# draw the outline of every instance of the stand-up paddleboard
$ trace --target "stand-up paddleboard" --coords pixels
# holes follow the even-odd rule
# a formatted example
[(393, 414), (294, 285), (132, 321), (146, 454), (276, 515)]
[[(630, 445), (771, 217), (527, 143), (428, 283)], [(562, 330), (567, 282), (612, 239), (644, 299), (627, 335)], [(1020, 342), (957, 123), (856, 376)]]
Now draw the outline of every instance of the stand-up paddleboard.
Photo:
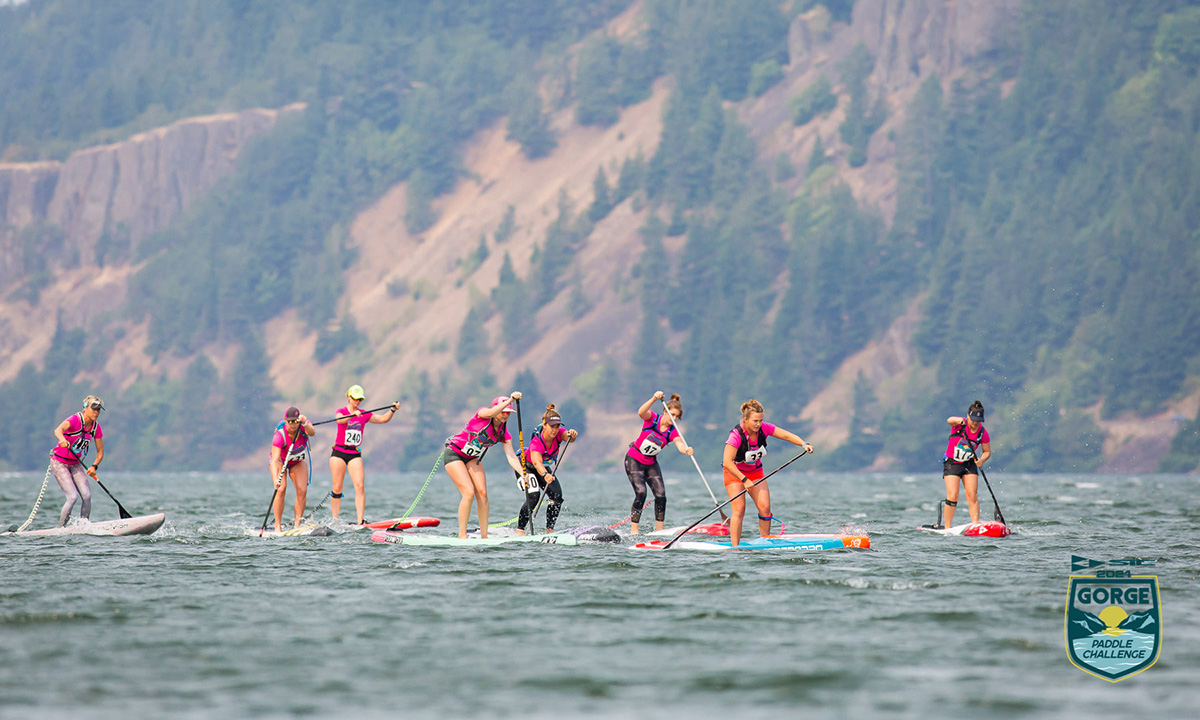
[(575, 536), (580, 544), (595, 544), (620, 543), (622, 538), (614, 531), (604, 526), (597, 525), (571, 529), (564, 531)]
[(922, 525), (919, 529), (942, 535), (959, 535), (969, 537), (990, 537), (994, 538), (1005, 537), (1011, 534), (1010, 528), (1004, 524), (994, 520), (992, 521), (984, 521), (959, 525), (948, 528), (937, 528), (931, 525)]
[(518, 535), (514, 529), (504, 527), (491, 529), (488, 539), (480, 538), (477, 530), (470, 531), (467, 538), (461, 539), (456, 537), (406, 533), (391, 529), (374, 531), (371, 537), (372, 542), (383, 543), (434, 546), (496, 545), (510, 543), (535, 543), (565, 545), (621, 543), (621, 538), (617, 533), (607, 527), (595, 525), (568, 529), (552, 533), (535, 535)]
[(422, 527), (435, 527), (441, 524), (439, 518), (425, 517), (409, 517), (407, 518), (396, 518), (385, 520), (369, 522), (361, 526), (355, 526), (365, 529), (380, 530), (382, 529), (399, 530)]
[(575, 535), (568, 533), (560, 533), (519, 536), (515, 535), (495, 536), (484, 538), (477, 537), (459, 538), (455, 536), (442, 536), (423, 534), (417, 534), (386, 530), (375, 530), (371, 537), (372, 542), (403, 545), (439, 547), (478, 547), (520, 543), (534, 543), (575, 546), (580, 543)]
[[(786, 534), (761, 538), (743, 539), (736, 548), (732, 547), (730, 540), (703, 541), (683, 540), (671, 545), (670, 549), (685, 549), (715, 552), (728, 551), (785, 549), (800, 550), (821, 550), (847, 548), (862, 549), (870, 549), (870, 541), (868, 536), (833, 534)], [(655, 540), (634, 545), (636, 549), (655, 550), (666, 549), (669, 540)]]
[[(730, 535), (730, 526), (722, 522), (711, 522), (702, 526), (697, 526), (687, 531), (689, 535), (708, 535), (714, 538), (728, 538)], [(673, 538), (689, 526), (679, 526), (671, 528), (664, 528), (647, 533), (643, 533), (650, 538)]]
[[(299, 527), (279, 531), (269, 530), (263, 531), (261, 537), (321, 537), (334, 535), (335, 531), (327, 526), (316, 524), (318, 523), (308, 523)], [(259, 536), (259, 530), (251, 528), (246, 533), (255, 536)]]
[(19, 536), (52, 536), (75, 535), (112, 536), (147, 535), (153, 533), (161, 527), (165, 520), (165, 512), (149, 515), (108, 521), (94, 522), (83, 521), (76, 524), (61, 527), (11, 533), (7, 533)]

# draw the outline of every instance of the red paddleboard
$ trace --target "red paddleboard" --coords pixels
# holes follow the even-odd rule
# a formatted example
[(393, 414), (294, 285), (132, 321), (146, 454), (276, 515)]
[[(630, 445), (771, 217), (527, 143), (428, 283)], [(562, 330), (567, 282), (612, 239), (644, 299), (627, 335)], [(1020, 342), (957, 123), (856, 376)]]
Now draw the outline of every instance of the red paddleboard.
[(1005, 537), (1010, 535), (1010, 529), (1005, 525), (997, 521), (983, 521), (969, 524), (962, 532), (963, 536), (982, 537)]
[(722, 522), (717, 522), (698, 526), (689, 532), (689, 534), (696, 534), (710, 536), (721, 536), (726, 537), (730, 535), (730, 531), (728, 525)]
[(375, 530), (400, 530), (419, 527), (434, 527), (440, 525), (440, 519), (429, 517), (409, 517), (407, 518), (396, 518), (385, 520), (372, 522), (364, 524), (364, 527)]

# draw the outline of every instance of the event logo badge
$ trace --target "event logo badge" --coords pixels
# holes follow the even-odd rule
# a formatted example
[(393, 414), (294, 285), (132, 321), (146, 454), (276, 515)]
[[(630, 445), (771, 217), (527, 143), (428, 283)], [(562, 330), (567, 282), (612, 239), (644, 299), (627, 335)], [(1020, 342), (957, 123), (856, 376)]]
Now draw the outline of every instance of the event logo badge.
[[(1117, 570), (1097, 570), (1096, 575), (1071, 575), (1069, 580), (1065, 619), (1065, 641), (1067, 653), (1072, 664), (1088, 673), (1112, 682), (1123, 680), (1147, 669), (1157, 661), (1161, 650), (1161, 616), (1157, 576), (1133, 575), (1129, 569)], [(1106, 566), (1122, 567), (1153, 566), (1154, 562), (1131, 558), (1119, 560), (1098, 561), (1072, 556), (1072, 572)]]

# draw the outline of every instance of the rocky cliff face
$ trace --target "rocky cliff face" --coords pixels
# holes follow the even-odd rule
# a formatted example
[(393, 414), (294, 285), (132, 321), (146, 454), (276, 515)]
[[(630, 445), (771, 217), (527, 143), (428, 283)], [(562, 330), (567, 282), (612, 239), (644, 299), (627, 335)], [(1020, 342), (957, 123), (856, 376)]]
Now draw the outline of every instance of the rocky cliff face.
[[(85, 326), (100, 314), (113, 311), (124, 302), (125, 288), (134, 268), (110, 260), (100, 267), (103, 251), (100, 241), (107, 233), (117, 235), (130, 246), (147, 235), (165, 228), (221, 178), (233, 172), (238, 155), (250, 139), (273, 128), (281, 117), (304, 110), (301, 103), (276, 110), (262, 109), (192, 118), (131, 137), (123, 142), (77, 151), (64, 162), (0, 163), (0, 381), (10, 380), (25, 362), (39, 362), (50, 343), (56, 317), (62, 316), (70, 326)], [(34, 292), (15, 292), (32, 280), (37, 286)]]
[(232, 172), (239, 152), (251, 138), (273, 127), (282, 115), (298, 112), (304, 108), (299, 104), (276, 110), (255, 110), (192, 118), (134, 136), (123, 142), (76, 151), (64, 162), (0, 164), (0, 285), (7, 285), (25, 271), (22, 249), (13, 247), (21, 230), (35, 223), (56, 228), (62, 233), (63, 251), (80, 265), (97, 264), (96, 243), (105, 232), (119, 232), (133, 244), (150, 233), (164, 229), (220, 178)]

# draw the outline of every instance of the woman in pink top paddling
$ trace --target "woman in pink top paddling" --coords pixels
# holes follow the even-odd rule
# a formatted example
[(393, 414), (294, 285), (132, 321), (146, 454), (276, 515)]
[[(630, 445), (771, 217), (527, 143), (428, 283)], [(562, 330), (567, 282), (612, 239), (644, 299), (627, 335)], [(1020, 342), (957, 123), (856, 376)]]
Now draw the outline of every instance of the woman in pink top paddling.
[(347, 389), (348, 405), (335, 412), (337, 433), (330, 458), (330, 466), (332, 479), (331, 508), (333, 520), (338, 522), (343, 492), (344, 475), (349, 471), (355, 492), (356, 525), (364, 524), (365, 498), (365, 472), (361, 449), (365, 426), (369, 423), (388, 423), (398, 408), (398, 402), (383, 414), (359, 411), (359, 407), (365, 396), (363, 388), (356, 384)]
[(664, 526), (666, 503), (665, 487), (661, 470), (657, 461), (657, 454), (669, 443), (673, 443), (680, 452), (687, 455), (693, 455), (693, 448), (685, 444), (674, 422), (682, 418), (683, 412), (680, 395), (674, 393), (666, 403), (670, 415), (659, 415), (651, 409), (665, 397), (663, 391), (658, 391), (639, 408), (638, 415), (643, 422), (641, 432), (630, 445), (624, 461), (624, 467), (635, 494), (631, 512), (631, 534), (638, 534), (641, 512), (646, 500), (647, 486), (653, 492), (655, 500), (655, 530), (662, 530)]
[(295, 406), (286, 409), (284, 426), (276, 430), (272, 442), (270, 462), (271, 477), (277, 489), (273, 504), (273, 510), (276, 532), (282, 531), (281, 522), (287, 487), (283, 477), (285, 466), (296, 492), (294, 507), (294, 526), (299, 527), (306, 502), (307, 487), (310, 476), (308, 462), (308, 438), (316, 434), (315, 428)]
[[(54, 434), (58, 441), (56, 446), (51, 452), (50, 466), (51, 472), (66, 496), (66, 501), (60, 512), (60, 526), (66, 525), (73, 507), (77, 500), (82, 500), (80, 514), (81, 519), (89, 519), (91, 504), (89, 477), (95, 478), (97, 469), (104, 456), (103, 432), (98, 422), (99, 412), (105, 408), (100, 397), (89, 395), (83, 400), (83, 410), (67, 418), (55, 428)], [(85, 471), (83, 463), (94, 440), (97, 451), (95, 460)]]
[(524, 454), (525, 464), (531, 481), (525, 488), (525, 502), (519, 512), (517, 534), (524, 535), (527, 523), (532, 528), (531, 519), (540, 501), (546, 498), (546, 534), (552, 533), (563, 502), (561, 484), (552, 469), (557, 465), (557, 460), (566, 443), (574, 442), (578, 435), (577, 430), (562, 428), (562, 419), (554, 403), (547, 405), (540, 424), (533, 432)]
[[(801, 447), (811, 454), (815, 449), (796, 435), (771, 423), (764, 422), (764, 408), (758, 400), (750, 399), (741, 405), (742, 421), (732, 429), (726, 441), (723, 452), (724, 484), (729, 497), (733, 498), (744, 490), (751, 497), (758, 511), (760, 535), (766, 538), (770, 533), (772, 517), (769, 489), (766, 482), (756, 482), (764, 477), (763, 462), (767, 449), (767, 437), (775, 437)], [(746, 507), (744, 494), (731, 503), (731, 516), (729, 521), (731, 544), (736, 547), (740, 542), (743, 519)]]
[(966, 493), (971, 523), (979, 522), (978, 482), (979, 468), (990, 456), (990, 436), (983, 426), (985, 410), (980, 401), (976, 400), (969, 408), (967, 418), (952, 416), (946, 419), (952, 429), (944, 455), (943, 474), (946, 493), (942, 523), (943, 528), (951, 527), (959, 496), (960, 482)]
[(507, 418), (513, 412), (512, 403), (521, 398), (521, 392), (513, 392), (511, 396), (500, 396), (494, 399), (490, 407), (481, 407), (467, 423), (463, 430), (447, 440), (444, 453), (446, 471), (462, 495), (458, 510), (458, 537), (465, 538), (467, 533), (467, 524), (472, 504), (476, 502), (481, 536), (486, 539), (489, 509), (485, 471), (481, 463), (482, 457), (492, 445), (502, 444), (509, 466), (520, 475), (522, 470), (521, 463), (512, 445), (512, 439), (506, 425)]

